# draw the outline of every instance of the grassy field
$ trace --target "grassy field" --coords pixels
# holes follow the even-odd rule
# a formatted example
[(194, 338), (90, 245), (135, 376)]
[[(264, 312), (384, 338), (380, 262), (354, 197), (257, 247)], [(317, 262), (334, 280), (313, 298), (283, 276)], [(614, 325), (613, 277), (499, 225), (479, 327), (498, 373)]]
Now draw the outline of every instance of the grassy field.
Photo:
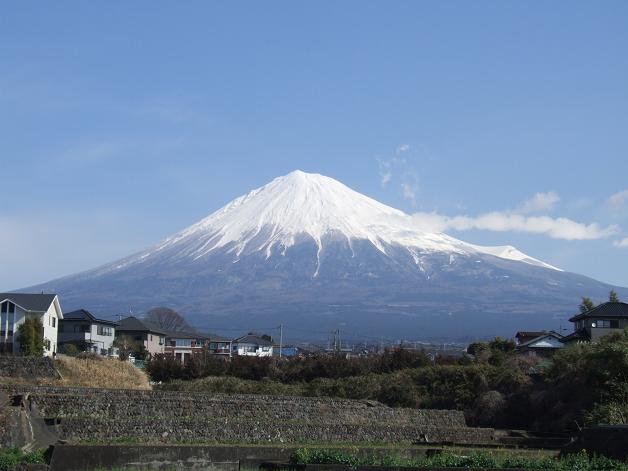
[(0, 383), (7, 384), (23, 384), (74, 387), (113, 388), (146, 390), (151, 388), (148, 377), (145, 373), (128, 362), (123, 362), (116, 359), (84, 358), (77, 358), (66, 356), (59, 356), (55, 362), (55, 366), (61, 375), (62, 379), (44, 378), (30, 378), (0, 377)]

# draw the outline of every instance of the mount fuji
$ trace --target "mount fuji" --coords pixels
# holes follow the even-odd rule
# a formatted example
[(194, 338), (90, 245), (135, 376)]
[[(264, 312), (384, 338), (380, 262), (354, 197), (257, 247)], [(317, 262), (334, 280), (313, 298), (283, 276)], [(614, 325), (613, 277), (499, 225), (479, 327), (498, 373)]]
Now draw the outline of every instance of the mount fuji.
[[(424, 231), (410, 215), (375, 201), (326, 176), (294, 171), (238, 198), (202, 220), (145, 251), (97, 268), (29, 288), (59, 293), (65, 308), (85, 308), (103, 315), (143, 311), (159, 305), (172, 306), (199, 327), (218, 331), (270, 329), (282, 322), (293, 340), (325, 338), (329, 330), (341, 328), (351, 340), (368, 341), (381, 338), (459, 340), (496, 335), (512, 335), (514, 330), (555, 329), (577, 310), (580, 296), (605, 298), (612, 286), (562, 270), (508, 246), (486, 247), (470, 244), (441, 233)], [(614, 287), (620, 296), (628, 297), (628, 289)]]

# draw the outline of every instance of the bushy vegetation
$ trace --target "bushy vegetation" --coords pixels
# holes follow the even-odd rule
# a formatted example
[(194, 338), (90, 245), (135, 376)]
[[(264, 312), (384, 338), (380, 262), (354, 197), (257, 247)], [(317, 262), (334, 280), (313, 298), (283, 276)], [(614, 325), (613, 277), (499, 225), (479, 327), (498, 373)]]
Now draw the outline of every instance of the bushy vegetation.
[(0, 471), (6, 471), (10, 470), (14, 467), (22, 464), (39, 463), (44, 463), (46, 462), (43, 450), (40, 450), (32, 452), (24, 452), (17, 448), (10, 448), (4, 449), (0, 448)]
[(549, 431), (572, 430), (586, 424), (628, 424), (628, 330), (602, 338), (599, 343), (574, 345), (557, 352), (551, 361), (516, 355), (513, 343), (498, 338), (490, 342), (472, 344), (469, 349), (474, 355), (456, 359), (441, 359), (431, 362), (424, 355), (402, 350), (389, 351), (380, 357), (352, 359), (333, 357), (315, 357), (300, 359), (279, 359), (245, 357), (235, 358), (230, 362), (211, 360), (200, 365), (192, 363), (184, 367), (171, 360), (160, 358), (149, 362), (148, 371), (155, 380), (167, 381), (160, 388), (212, 392), (320, 396), (377, 400), (394, 407), (412, 407), (463, 410), (470, 425)]
[(139, 341), (128, 335), (120, 335), (122, 336), (117, 336), (113, 343), (113, 346), (118, 349), (118, 353), (120, 361), (127, 361), (132, 354), (135, 359), (142, 360), (148, 359), (149, 353), (142, 341)]
[(443, 453), (413, 458), (406, 458), (393, 455), (381, 456), (360, 456), (349, 451), (333, 449), (302, 448), (295, 451), (291, 457), (291, 464), (332, 464), (356, 467), (373, 465), (378, 466), (399, 466), (424, 468), (437, 467), (472, 468), (515, 468), (541, 470), (566, 471), (596, 471), (603, 470), (624, 471), (628, 470), (628, 464), (603, 457), (594, 457), (590, 458), (584, 453), (560, 459), (551, 457), (539, 458), (532, 458), (508, 455), (497, 455), (479, 452), (475, 452), (465, 455), (460, 455), (449, 453)]
[(147, 371), (153, 381), (169, 381), (179, 379), (195, 379), (210, 376), (229, 376), (249, 380), (260, 380), (265, 379), (287, 383), (309, 382), (321, 378), (335, 379), (367, 375), (374, 373), (387, 373), (409, 368), (416, 368), (432, 364), (425, 353), (400, 349), (388, 350), (382, 355), (370, 357), (346, 359), (342, 357), (321, 355), (304, 358), (285, 358), (280, 360), (267, 357), (257, 357), (235, 356), (229, 361), (209, 355), (197, 355), (190, 359), (185, 366), (171, 356), (157, 355), (147, 364)]
[(44, 329), (41, 320), (34, 317), (29, 317), (18, 327), (17, 339), (20, 345), (20, 352), (26, 356), (41, 357), (44, 351), (44, 339), (43, 335)]

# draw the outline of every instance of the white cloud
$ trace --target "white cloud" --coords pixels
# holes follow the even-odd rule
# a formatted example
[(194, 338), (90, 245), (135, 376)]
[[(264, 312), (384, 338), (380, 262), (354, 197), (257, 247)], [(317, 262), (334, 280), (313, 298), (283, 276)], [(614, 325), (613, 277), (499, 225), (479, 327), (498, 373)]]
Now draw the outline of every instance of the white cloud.
[(407, 169), (402, 175), (402, 180), (401, 184), (402, 194), (405, 199), (411, 202), (412, 206), (416, 206), (417, 202), (416, 200), (419, 189), (419, 181), (418, 177), (416, 173), (413, 169)]
[(560, 196), (555, 192), (552, 191), (548, 192), (541, 192), (537, 193), (531, 198), (524, 202), (520, 207), (518, 212), (526, 214), (529, 213), (552, 210), (556, 204), (560, 201)]
[(596, 223), (585, 224), (562, 217), (554, 218), (547, 216), (528, 216), (521, 214), (514, 214), (510, 212), (491, 212), (474, 216), (460, 215), (451, 217), (434, 212), (430, 213), (415, 213), (413, 217), (417, 224), (425, 230), (443, 232), (450, 230), (462, 231), (471, 230), (484, 230), (502, 232), (517, 232), (542, 234), (555, 239), (570, 240), (592, 240), (604, 238), (617, 234), (619, 230), (618, 225), (611, 225), (604, 227)]
[(624, 190), (619, 192), (618, 192), (609, 197), (608, 202), (609, 206), (614, 210), (618, 210), (623, 208), (625, 204), (628, 200), (628, 190)]
[(379, 158), (377, 158), (379, 170), (380, 183), (383, 188), (389, 183), (392, 178), (392, 162)]
[[(407, 157), (401, 155), (411, 150), (410, 144), (400, 144), (395, 149), (395, 156), (385, 159), (380, 157), (376, 157), (378, 164), (378, 170), (381, 186), (384, 187), (393, 179), (394, 174), (401, 172), (402, 176), (402, 180), (408, 180), (405, 176), (408, 171), (409, 170), (414, 173), (413, 169), (408, 169)], [(402, 191), (406, 199), (414, 200), (416, 196), (412, 196), (413, 191), (415, 194), (418, 187), (413, 188), (413, 184), (406, 181), (402, 185)]]
[(412, 184), (408, 183), (402, 183), (401, 185), (404, 198), (411, 201), (414, 204), (416, 204), (416, 189)]
[(614, 242), (613, 245), (618, 248), (628, 248), (628, 237), (621, 239)]
[[(475, 216), (463, 215), (449, 216), (433, 212), (421, 212), (411, 215), (418, 226), (425, 230), (430, 231), (444, 232), (450, 230), (460, 231), (475, 230), (483, 230), (501, 232), (516, 232), (542, 234), (554, 239), (571, 240), (593, 240), (605, 238), (618, 234), (621, 228), (614, 224), (605, 226), (595, 223), (581, 223), (565, 217), (552, 217), (545, 215), (531, 215), (527, 213), (551, 210), (561, 198), (554, 192), (540, 192), (524, 202), (516, 210), (494, 211), (488, 212)], [(628, 245), (628, 238), (619, 242)]]
[(410, 150), (410, 146), (407, 144), (402, 144), (398, 146), (397, 145), (396, 152), (399, 155)]

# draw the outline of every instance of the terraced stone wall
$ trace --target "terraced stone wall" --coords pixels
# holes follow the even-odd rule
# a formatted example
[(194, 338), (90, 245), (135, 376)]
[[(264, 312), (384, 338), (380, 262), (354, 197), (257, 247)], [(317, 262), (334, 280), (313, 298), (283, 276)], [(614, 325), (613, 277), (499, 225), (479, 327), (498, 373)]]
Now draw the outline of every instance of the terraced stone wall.
[(420, 439), (430, 441), (466, 443), (484, 443), (492, 440), (494, 430), (467, 428), (461, 411), (404, 409), (391, 408), (377, 402), (301, 397), (245, 395), (204, 394), (155, 391), (108, 390), (72, 388), (4, 386), (12, 394), (27, 394), (29, 404), (40, 416), (53, 419), (60, 437), (69, 441), (134, 439), (146, 441), (183, 442), (304, 442), (313, 441), (336, 442), (408, 442)]
[(33, 378), (37, 377), (58, 378), (59, 374), (54, 367), (52, 359), (48, 357), (25, 357), (14, 355), (0, 355), (0, 377), (12, 377)]

